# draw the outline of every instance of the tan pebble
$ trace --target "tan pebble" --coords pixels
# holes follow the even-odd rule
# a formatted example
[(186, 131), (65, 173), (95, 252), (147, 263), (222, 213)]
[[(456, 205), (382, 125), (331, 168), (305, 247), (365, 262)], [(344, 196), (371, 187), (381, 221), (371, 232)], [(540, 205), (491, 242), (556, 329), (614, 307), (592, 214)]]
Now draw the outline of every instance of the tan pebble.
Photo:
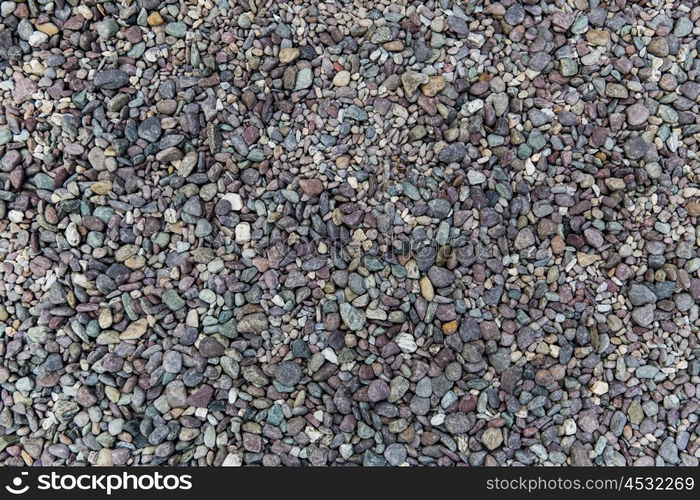
[(146, 260), (144, 256), (140, 255), (136, 255), (127, 259), (124, 263), (128, 268), (133, 269), (139, 269), (145, 266)]
[(602, 395), (607, 393), (609, 388), (609, 387), (608, 383), (604, 382), (605, 381), (597, 380), (591, 387), (591, 392), (592, 392), (597, 395)]
[(148, 327), (148, 323), (146, 318), (142, 318), (132, 323), (127, 327), (125, 331), (120, 334), (120, 340), (134, 340), (140, 338), (146, 331)]
[(624, 189), (626, 185), (623, 179), (611, 177), (605, 179), (605, 185), (612, 191), (616, 191)]
[(92, 192), (97, 195), (105, 195), (111, 191), (112, 185), (111, 181), (100, 181), (93, 183), (90, 187)]
[(591, 254), (587, 254), (583, 252), (577, 252), (577, 260), (580, 265), (584, 267), (588, 266), (592, 264), (601, 259), (601, 255)]
[(105, 394), (108, 398), (108, 399), (114, 403), (118, 402), (120, 397), (120, 393), (118, 389), (114, 387), (110, 386), (105, 386)]
[(503, 436), (501, 430), (496, 428), (489, 428), (484, 431), (481, 439), (482, 443), (490, 450), (492, 451), (499, 447), (503, 442)]
[(686, 211), (687, 211), (690, 216), (695, 217), (700, 216), (700, 202), (694, 201), (690, 202), (688, 202), (685, 206)]
[(163, 25), (164, 21), (161, 15), (156, 11), (155, 11), (150, 14), (149, 14), (147, 18), (147, 22), (149, 26), (158, 26)]
[(79, 14), (85, 19), (90, 21), (93, 17), (93, 13), (88, 5), (79, 5), (76, 9)]
[(458, 326), (458, 322), (457, 320), (453, 320), (443, 324), (442, 327), (443, 333), (447, 335), (451, 335), (455, 333), (457, 330)]
[(40, 31), (49, 36), (52, 36), (58, 33), (59, 31), (58, 27), (55, 24), (51, 23), (45, 23), (43, 24), (37, 25), (36, 28)]
[(401, 52), (404, 48), (404, 46), (403, 42), (396, 40), (397, 41), (393, 41), (387, 42), (383, 44), (383, 48), (389, 52)]
[(434, 97), (439, 93), (446, 88), (446, 81), (444, 77), (440, 76), (430, 76), (428, 83), (421, 86), (422, 93), (429, 97)]
[(401, 79), (405, 92), (407, 96), (412, 96), (414, 92), (418, 89), (419, 85), (426, 84), (429, 82), (429, 77), (425, 74), (413, 71), (408, 71), (402, 74)]
[(553, 253), (558, 254), (560, 254), (564, 252), (566, 246), (564, 241), (562, 237), (558, 235), (556, 235), (552, 238), (551, 242), (551, 246)]
[(338, 72), (334, 77), (332, 82), (334, 86), (339, 87), (343, 87), (348, 86), (350, 82), (351, 76), (349, 72), (345, 70)]
[(112, 450), (107, 448), (102, 448), (98, 453), (96, 465), (99, 466), (106, 466), (110, 467), (114, 465), (112, 459)]
[(606, 46), (610, 40), (610, 36), (609, 31), (605, 30), (592, 29), (587, 32), (586, 37), (587, 41), (592, 45), (597, 46)]
[(111, 311), (109, 308), (104, 308), (100, 313), (98, 317), (98, 323), (101, 329), (106, 329), (113, 325), (113, 319)]
[(279, 59), (280, 63), (284, 64), (288, 64), (296, 60), (300, 56), (300, 52), (298, 48), (284, 48), (279, 50)]
[(430, 280), (427, 276), (423, 276), (420, 280), (419, 283), (421, 294), (425, 300), (429, 301), (429, 302), (433, 300), (435, 295), (433, 286)]

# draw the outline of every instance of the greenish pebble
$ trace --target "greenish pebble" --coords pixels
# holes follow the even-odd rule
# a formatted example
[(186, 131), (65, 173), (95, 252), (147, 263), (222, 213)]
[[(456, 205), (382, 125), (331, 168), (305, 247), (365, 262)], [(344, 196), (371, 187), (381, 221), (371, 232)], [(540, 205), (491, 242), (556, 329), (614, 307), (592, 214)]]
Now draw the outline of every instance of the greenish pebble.
[(678, 37), (684, 37), (688, 35), (693, 31), (694, 25), (687, 17), (679, 17), (675, 25), (672, 33)]
[(227, 356), (222, 356), (220, 359), (220, 363), (225, 374), (234, 379), (238, 378), (240, 371), (240, 367), (237, 361)]
[(362, 421), (357, 422), (357, 430), (358, 436), (362, 439), (369, 439), (373, 437), (375, 432), (374, 429)]
[(119, 93), (111, 99), (107, 104), (107, 110), (111, 112), (117, 112), (123, 108), (130, 100), (130, 96), (123, 93)]
[(357, 121), (364, 121), (368, 119), (368, 113), (363, 109), (354, 104), (345, 109), (344, 117)]
[(236, 320), (232, 318), (232, 320), (222, 323), (219, 332), (222, 335), (227, 338), (232, 339), (236, 338), (238, 335), (238, 330), (236, 330)]
[(51, 190), (53, 189), (53, 179), (46, 174), (40, 172), (35, 175), (33, 179), (34, 179), (34, 183), (38, 189)]
[(274, 379), (273, 384), (276, 390), (281, 393), (290, 393), (294, 391), (295, 387), (291, 386), (287, 386), (282, 384), (278, 381)]
[(237, 23), (239, 27), (245, 29), (249, 29), (252, 25), (251, 21), (249, 17), (246, 13), (241, 13), (238, 18)]
[(395, 185), (391, 185), (386, 189), (386, 193), (391, 197), (393, 197), (399, 195), (399, 191)]
[(90, 340), (82, 324), (81, 324), (76, 321), (75, 321), (71, 323), (71, 328), (74, 334), (80, 338), (83, 342), (88, 343), (90, 342)]
[(578, 17), (573, 23), (570, 29), (572, 33), (577, 34), (581, 34), (585, 33), (588, 29), (588, 17), (584, 15), (585, 16)]
[(487, 137), (487, 142), (489, 146), (490, 147), (494, 147), (502, 145), (505, 141), (505, 138), (502, 136), (494, 134), (489, 134)]
[(499, 415), (504, 419), (507, 427), (512, 427), (515, 421), (514, 417), (511, 413), (507, 412), (503, 412)]
[(370, 271), (378, 271), (382, 270), (385, 266), (383, 261), (377, 257), (369, 256), (365, 256), (363, 260), (364, 260), (364, 264), (366, 268)]
[(137, 24), (142, 27), (147, 27), (148, 25), (147, 21), (148, 15), (148, 13), (146, 9), (140, 9), (139, 13), (136, 20)]
[(523, 310), (518, 310), (516, 314), (516, 318), (518, 322), (524, 325), (526, 325), (530, 324), (532, 320), (531, 319)]
[(274, 427), (279, 427), (284, 420), (284, 413), (281, 405), (277, 404), (273, 404), (267, 411), (267, 422), (271, 425), (276, 426)]
[(211, 225), (208, 220), (201, 218), (203, 219), (198, 219), (196, 224), (194, 233), (197, 238), (205, 237), (212, 233), (213, 229)]
[(2, 452), (9, 446), (11, 446), (19, 442), (20, 438), (15, 434), (7, 434), (0, 437), (0, 452)]
[(257, 163), (264, 161), (265, 157), (264, 153), (261, 149), (257, 148), (252, 148), (249, 152), (247, 159), (252, 162)]
[(294, 203), (298, 203), (300, 200), (300, 195), (296, 191), (290, 190), (286, 190), (286, 189), (281, 191), (281, 193), (289, 202)]
[(4, 145), (8, 143), (12, 140), (12, 132), (8, 129), (10, 128), (0, 128), (0, 145)]
[(544, 135), (538, 130), (532, 130), (528, 139), (527, 144), (535, 151), (539, 151), (545, 147), (546, 143), (546, 139)]
[(162, 293), (162, 300), (165, 305), (172, 311), (176, 311), (180, 309), (185, 306), (185, 302), (179, 295), (175, 289), (169, 289)]
[(442, 221), (439, 226), (436, 235), (436, 242), (440, 245), (444, 245), (448, 242), (450, 230), (450, 224), (446, 221)]
[(92, 338), (96, 338), (99, 334), (101, 331), (97, 320), (95, 319), (94, 319), (89, 322), (88, 323), (86, 327), (86, 332), (88, 336)]
[(167, 24), (165, 28), (165, 32), (169, 35), (178, 38), (185, 38), (187, 31), (187, 25), (182, 22), (173, 22)]
[(481, 378), (475, 378), (466, 382), (465, 386), (469, 389), (482, 390), (489, 386), (490, 385), (488, 382)]
[(132, 306), (132, 300), (131, 296), (127, 293), (123, 293), (121, 296), (123, 306), (126, 313), (129, 318), (133, 321), (139, 320), (139, 315), (135, 312)]
[(141, 42), (134, 44), (132, 48), (127, 52), (127, 56), (135, 59), (139, 59), (145, 54), (146, 46), (145, 42)]
[(659, 106), (658, 115), (666, 122), (673, 125), (678, 123), (678, 113), (670, 107), (665, 105)]
[(509, 186), (500, 183), (496, 185), (496, 190), (500, 196), (506, 199), (506, 200), (510, 200), (512, 197), (512, 192)]
[(114, 214), (114, 210), (109, 207), (100, 206), (95, 208), (92, 215), (103, 221), (104, 223), (108, 223), (110, 218)]
[(87, 90), (85, 89), (72, 95), (72, 99), (75, 104), (80, 108), (84, 107), (87, 102)]
[(161, 247), (165, 247), (169, 244), (170, 240), (170, 236), (168, 233), (160, 232), (152, 236), (151, 239), (152, 240), (154, 244), (156, 244)]
[(392, 274), (396, 277), (402, 279), (406, 277), (407, 276), (407, 272), (405, 267), (399, 264), (392, 264), (391, 269), (392, 267)]
[(525, 144), (520, 144), (517, 149), (517, 154), (518, 158), (522, 160), (526, 160), (528, 158), (532, 155), (532, 149), (529, 145), (524, 143)]
[(295, 91), (302, 90), (311, 87), (313, 83), (313, 70), (309, 67), (304, 67), (299, 70), (296, 76)]
[(105, 237), (105, 233), (94, 231), (90, 231), (87, 235), (86, 241), (89, 246), (93, 248), (97, 248), (101, 247), (104, 241)]
[(46, 332), (45, 327), (41, 326), (35, 326), (29, 328), (26, 333), (27, 337), (33, 342), (39, 344), (44, 344), (46, 341)]
[(411, 200), (417, 201), (421, 199), (420, 194), (417, 188), (411, 183), (406, 181), (402, 184), (404, 192)]
[(658, 231), (663, 234), (668, 234), (671, 230), (671, 225), (669, 224), (658, 221), (654, 224), (654, 228)]
[(216, 293), (213, 291), (209, 289), (203, 289), (199, 294), (199, 298), (203, 301), (209, 304), (212, 304), (216, 302)]
[(349, 363), (355, 360), (356, 356), (354, 350), (345, 346), (340, 352), (337, 357), (339, 364), (344, 364)]

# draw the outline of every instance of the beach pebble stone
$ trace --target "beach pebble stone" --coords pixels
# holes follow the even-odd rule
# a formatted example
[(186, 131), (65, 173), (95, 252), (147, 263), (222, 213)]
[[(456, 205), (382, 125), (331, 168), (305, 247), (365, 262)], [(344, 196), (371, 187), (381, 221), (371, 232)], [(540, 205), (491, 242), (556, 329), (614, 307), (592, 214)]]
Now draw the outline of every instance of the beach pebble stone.
[(646, 304), (656, 303), (657, 298), (653, 291), (646, 286), (638, 283), (635, 283), (630, 286), (628, 293), (628, 297), (633, 306), (642, 306)]
[(488, 450), (492, 451), (498, 448), (502, 445), (503, 441), (503, 436), (501, 430), (497, 428), (488, 428), (482, 433), (481, 441)]
[(354, 307), (348, 303), (342, 303), (340, 306), (340, 314), (343, 321), (349, 330), (354, 331), (360, 330), (364, 327), (366, 320), (366, 314), (360, 309)]
[(649, 147), (649, 145), (641, 136), (637, 136), (626, 141), (623, 146), (626, 157), (632, 160), (638, 160), (642, 158), (646, 153)]
[(444, 163), (459, 163), (465, 158), (466, 154), (466, 147), (461, 143), (454, 143), (449, 145), (439, 153), (439, 160)]
[(0, 265), (1, 270), (0, 465), (12, 467), (143, 466), (424, 466), (569, 467), (699, 465), (698, 416), (700, 261), (698, 246), (700, 147), (699, 6), (693, 1), (602, 2), (598, 0), (297, 2), (105, 2), (0, 0)]
[(632, 312), (632, 318), (634, 322), (638, 325), (642, 327), (649, 327), (654, 320), (654, 307), (649, 304), (644, 306), (636, 308)]
[(149, 117), (140, 124), (138, 128), (138, 135), (143, 139), (149, 142), (156, 142), (160, 138), (162, 131), (160, 120), (156, 117)]
[(111, 90), (126, 86), (129, 82), (129, 78), (127, 74), (118, 69), (108, 69), (98, 72), (95, 76), (93, 80), (94, 83), (97, 87)]
[(386, 447), (384, 453), (384, 457), (389, 465), (393, 466), (397, 466), (401, 465), (405, 461), (407, 457), (407, 453), (406, 448), (404, 444), (396, 443), (392, 443)]
[(460, 412), (448, 414), (445, 418), (444, 425), (448, 432), (452, 434), (463, 434), (467, 432), (471, 429), (471, 424), (467, 414)]
[(388, 383), (381, 379), (376, 379), (369, 385), (368, 390), (368, 397), (371, 402), (377, 402), (382, 401), (388, 398), (390, 394), (390, 388)]
[(350, 83), (351, 75), (349, 71), (343, 70), (337, 73), (334, 77), (332, 81), (333, 85), (337, 87), (347, 87)]
[(287, 361), (277, 366), (274, 379), (284, 386), (294, 387), (299, 382), (303, 374), (300, 365), (292, 361)]
[(638, 102), (627, 108), (625, 111), (628, 123), (633, 126), (638, 126), (644, 124), (647, 120), (650, 114), (646, 106), (642, 103)]
[(509, 24), (513, 26), (517, 25), (523, 22), (525, 18), (525, 11), (522, 5), (517, 2), (506, 9), (504, 16), (504, 20)]

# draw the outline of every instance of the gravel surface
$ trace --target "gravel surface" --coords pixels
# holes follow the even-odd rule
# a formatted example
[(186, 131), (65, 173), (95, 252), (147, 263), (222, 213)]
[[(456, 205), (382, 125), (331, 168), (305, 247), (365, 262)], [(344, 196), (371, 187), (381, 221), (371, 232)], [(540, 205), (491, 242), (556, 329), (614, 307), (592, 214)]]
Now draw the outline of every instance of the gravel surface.
[(0, 463), (7, 465), (520, 465), (698, 465), (700, 456), (699, 236), (700, 198), (700, 7), (695, 0), (310, 1), (0, 0)]

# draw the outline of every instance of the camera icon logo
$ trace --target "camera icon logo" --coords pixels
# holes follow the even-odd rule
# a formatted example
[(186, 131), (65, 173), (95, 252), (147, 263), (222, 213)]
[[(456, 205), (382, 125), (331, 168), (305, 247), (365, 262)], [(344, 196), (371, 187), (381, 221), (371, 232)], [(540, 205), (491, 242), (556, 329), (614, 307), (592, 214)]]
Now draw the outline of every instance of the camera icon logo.
[(6, 490), (11, 494), (20, 495), (26, 493), (29, 489), (29, 484), (22, 487), (23, 481), (22, 477), (28, 475), (28, 472), (21, 472), (20, 476), (13, 478), (12, 482), (12, 486), (8, 485), (5, 486)]

